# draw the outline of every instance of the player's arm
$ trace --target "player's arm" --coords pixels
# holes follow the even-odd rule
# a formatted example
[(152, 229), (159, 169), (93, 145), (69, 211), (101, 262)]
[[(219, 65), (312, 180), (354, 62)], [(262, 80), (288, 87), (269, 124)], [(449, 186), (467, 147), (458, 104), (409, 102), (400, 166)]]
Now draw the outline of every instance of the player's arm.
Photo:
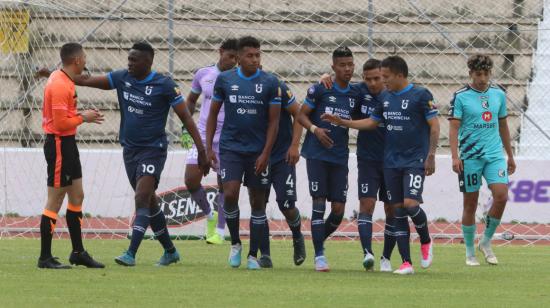
[(307, 102), (301, 105), (300, 111), (298, 115), (298, 121), (302, 126), (315, 135), (322, 145), (327, 148), (331, 148), (334, 143), (332, 139), (328, 136), (329, 130), (322, 128), (318, 127), (311, 122), (309, 116), (313, 110), (313, 109)]
[(510, 175), (514, 173), (516, 168), (513, 152), (511, 144), (511, 140), (508, 123), (507, 124), (507, 119), (506, 117), (504, 118), (499, 118), (499, 132), (503, 145), (508, 157), (508, 174)]
[(322, 120), (329, 122), (335, 125), (342, 126), (359, 130), (373, 130), (377, 128), (381, 120), (377, 118), (372, 116), (368, 118), (357, 120), (349, 120), (343, 119), (337, 115), (324, 113), (321, 117)]
[(209, 161), (213, 164), (217, 164), (217, 159), (215, 154), (213, 150), (213, 140), (216, 132), (217, 126), (217, 118), (220, 110), (222, 106), (222, 102), (213, 99), (210, 108), (207, 119), (206, 130), (206, 149)]
[(295, 165), (300, 159), (299, 149), (303, 128), (299, 121), (297, 120), (300, 110), (300, 106), (296, 102), (288, 106), (286, 110), (292, 115), (293, 119), (293, 126), (292, 141), (286, 156), (286, 162), (291, 165)]
[(74, 76), (74, 81), (76, 85), (81, 86), (90, 87), (105, 90), (109, 90), (114, 89), (114, 84), (113, 86), (112, 81), (109, 80), (109, 75), (99, 76), (91, 76), (84, 74), (80, 74), (82, 75), (78, 75)]
[(192, 91), (191, 91), (186, 98), (185, 102), (185, 106), (187, 106), (189, 112), (192, 116), (195, 113), (196, 107), (197, 102), (200, 96), (200, 93), (196, 93)]
[(437, 115), (426, 120), (430, 128), (429, 147), (428, 157), (426, 158), (425, 167), (425, 174), (428, 176), (432, 175), (435, 171), (435, 156), (438, 144), (440, 132), (440, 124)]
[(452, 167), (454, 172), (459, 174), (463, 171), (463, 167), (462, 162), (459, 158), (458, 149), (458, 132), (461, 125), (461, 120), (456, 118), (449, 118), (449, 142), (452, 159)]
[(209, 173), (210, 164), (207, 158), (205, 147), (202, 142), (201, 137), (194, 121), (185, 104), (181, 103), (173, 106), (174, 112), (178, 115), (184, 126), (192, 138), (194, 142), (197, 149), (198, 155), (198, 163), (200, 168), (205, 176)]
[(270, 155), (277, 136), (280, 116), (281, 107), (280, 100), (280, 94), (277, 100), (272, 101), (269, 107), (268, 122), (266, 141), (263, 150), (261, 154), (258, 158), (256, 162), (255, 169), (255, 173), (259, 174), (263, 172), (267, 169)]

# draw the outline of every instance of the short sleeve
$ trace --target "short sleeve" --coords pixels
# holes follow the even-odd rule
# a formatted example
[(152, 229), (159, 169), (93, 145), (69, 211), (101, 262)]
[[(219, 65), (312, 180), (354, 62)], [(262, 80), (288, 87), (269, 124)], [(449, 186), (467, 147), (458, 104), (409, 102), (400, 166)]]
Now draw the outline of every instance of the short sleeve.
[(462, 118), (463, 112), (462, 103), (459, 96), (455, 93), (452, 98), (450, 103), (450, 107), (448, 117), (450, 119), (456, 119), (461, 120)]
[(373, 111), (370, 116), (370, 118), (378, 122), (384, 122), (384, 118), (383, 114), (384, 112), (383, 108), (384, 104), (382, 101), (379, 101), (375, 107)]
[(274, 75), (270, 85), (269, 100), (269, 104), (272, 105), (281, 105), (281, 89), (279, 81)]
[(175, 83), (173, 79), (169, 78), (168, 77), (165, 83), (165, 95), (167, 96), (167, 100), (172, 107), (184, 102), (184, 100), (180, 87)]
[(500, 119), (506, 118), (508, 116), (507, 112), (506, 97), (505, 93), (503, 91), (501, 94), (501, 100), (499, 108), (498, 117)]
[(307, 91), (306, 97), (304, 101), (304, 103), (308, 106), (314, 110), (319, 102), (320, 96), (320, 90), (316, 85), (312, 85)]
[(422, 95), (420, 105), (422, 106), (422, 110), (425, 117), (428, 120), (438, 115), (438, 111), (432, 94), (431, 93), (431, 92), (426, 89)]
[(294, 104), (296, 100), (294, 95), (285, 82), (281, 81), (280, 83), (281, 97), (281, 103), (283, 108), (287, 108), (293, 104)]
[(195, 94), (199, 94), (202, 93), (202, 87), (200, 83), (201, 78), (202, 80), (203, 75), (203, 71), (204, 70), (200, 69), (198, 70), (197, 70), (192, 81), (191, 86), (191, 92)]
[(218, 75), (215, 82), (213, 92), (212, 102), (214, 102), (223, 103), (226, 98), (227, 92), (226, 94), (225, 87), (225, 83), (223, 75)]
[(123, 77), (126, 72), (126, 70), (116, 70), (118, 71), (114, 71), (107, 73), (107, 77), (109, 81), (109, 83), (110, 89), (114, 89), (118, 88), (121, 84), (122, 80)]
[(51, 98), (51, 105), (52, 109), (59, 110), (68, 110), (72, 99), (71, 95), (72, 95), (71, 91), (67, 87), (67, 86), (59, 82), (55, 82), (51, 84), (50, 92)]

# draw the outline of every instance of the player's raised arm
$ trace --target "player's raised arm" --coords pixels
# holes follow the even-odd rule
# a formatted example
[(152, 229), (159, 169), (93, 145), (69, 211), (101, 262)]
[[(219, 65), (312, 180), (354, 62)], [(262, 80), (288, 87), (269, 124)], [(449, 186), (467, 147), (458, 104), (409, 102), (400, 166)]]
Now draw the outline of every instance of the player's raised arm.
[(115, 88), (111, 81), (110, 82), (109, 77), (111, 75), (97, 76), (92, 76), (84, 74), (79, 75), (75, 76), (74, 81), (76, 85), (90, 87), (105, 90), (110, 90)]
[(321, 115), (321, 119), (327, 122), (329, 122), (335, 125), (361, 130), (373, 130), (377, 128), (380, 121), (379, 119), (373, 116), (372, 117), (359, 120), (348, 120), (340, 118), (338, 115), (330, 114), (324, 113), (326, 114)]

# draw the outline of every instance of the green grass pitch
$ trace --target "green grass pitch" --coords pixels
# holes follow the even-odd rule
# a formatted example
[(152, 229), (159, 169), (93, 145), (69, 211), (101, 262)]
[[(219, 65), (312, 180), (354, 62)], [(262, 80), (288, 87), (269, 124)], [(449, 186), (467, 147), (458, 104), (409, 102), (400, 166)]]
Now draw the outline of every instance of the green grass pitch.
[[(228, 246), (210, 246), (200, 241), (177, 241), (176, 245), (182, 256), (182, 263), (163, 268), (153, 266), (161, 254), (160, 245), (154, 241), (144, 241), (139, 250), (136, 268), (127, 268), (116, 265), (112, 259), (127, 247), (128, 240), (86, 240), (85, 244), (92, 255), (108, 266), (102, 270), (93, 270), (80, 267), (64, 271), (42, 270), (35, 267), (39, 249), (39, 239), (0, 239), (0, 307), (67, 306), (119, 307), (125, 306), (159, 308), (164, 306), (193, 307), (386, 307), (520, 307), (541, 307), (550, 305), (550, 271), (548, 267), (550, 246), (521, 247), (517, 246), (496, 247), (495, 251), (501, 264), (497, 266), (483, 265), (474, 269), (464, 265), (464, 248), (460, 245), (436, 245), (434, 251), (435, 257), (433, 267), (423, 271), (418, 264), (419, 246), (412, 245), (416, 274), (412, 276), (398, 276), (387, 273), (363, 271), (360, 243), (356, 241), (328, 241), (326, 251), (331, 268), (330, 273), (316, 273), (313, 269), (311, 241), (307, 242), (308, 260), (298, 268), (292, 264), (292, 241), (272, 241), (273, 270), (247, 271), (244, 262), (240, 269), (230, 269), (227, 264)], [(53, 251), (66, 264), (69, 252), (70, 240), (54, 240)], [(392, 262), (394, 268), (398, 266), (399, 256), (395, 249)], [(381, 245), (374, 245), (375, 253), (380, 254)]]

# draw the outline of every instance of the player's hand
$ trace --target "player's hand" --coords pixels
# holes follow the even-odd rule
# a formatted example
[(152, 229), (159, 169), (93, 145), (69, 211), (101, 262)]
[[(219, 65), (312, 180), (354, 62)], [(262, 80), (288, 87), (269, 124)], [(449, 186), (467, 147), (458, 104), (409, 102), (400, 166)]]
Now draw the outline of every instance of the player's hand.
[(326, 73), (322, 75), (319, 82), (327, 89), (331, 89), (333, 84), (333, 82), (331, 76), (328, 74)]
[(269, 158), (269, 154), (262, 153), (257, 159), (255, 165), (255, 174), (258, 175), (262, 173), (267, 169)]
[(337, 115), (326, 113), (325, 113), (321, 115), (321, 119), (326, 122), (330, 122), (330, 123), (338, 126), (342, 126), (343, 122), (343, 120)]
[(198, 151), (198, 155), (197, 159), (199, 167), (199, 168), (203, 173), (204, 176), (208, 175), (210, 168), (211, 164), (209, 158), (208, 159), (206, 150), (203, 149)]
[(334, 145), (334, 141), (328, 136), (328, 134), (330, 131), (331, 130), (317, 127), (314, 132), (315, 135), (324, 147), (329, 148), (330, 148)]
[(516, 164), (513, 157), (512, 157), (508, 159), (507, 164), (508, 175), (512, 175), (516, 170)]
[(103, 114), (100, 113), (99, 110), (95, 109), (93, 110), (86, 110), (78, 114), (83, 118), (83, 122), (100, 124), (103, 122), (104, 118)]
[(47, 78), (51, 75), (51, 71), (47, 68), (39, 68), (35, 73), (35, 77), (38, 78)]
[(216, 166), (218, 163), (217, 157), (215, 153), (212, 149), (209, 149), (206, 151), (207, 155), (207, 159), (211, 166)]
[(429, 176), (435, 173), (435, 155), (431, 154), (429, 154), (425, 162), (425, 175), (428, 176)]
[(452, 161), (452, 169), (455, 173), (459, 174), (463, 172), (463, 161), (458, 158), (453, 158)]
[(288, 150), (287, 152), (286, 159), (286, 163), (290, 165), (294, 165), (299, 161), (300, 157), (299, 149), (299, 145), (291, 145)]

